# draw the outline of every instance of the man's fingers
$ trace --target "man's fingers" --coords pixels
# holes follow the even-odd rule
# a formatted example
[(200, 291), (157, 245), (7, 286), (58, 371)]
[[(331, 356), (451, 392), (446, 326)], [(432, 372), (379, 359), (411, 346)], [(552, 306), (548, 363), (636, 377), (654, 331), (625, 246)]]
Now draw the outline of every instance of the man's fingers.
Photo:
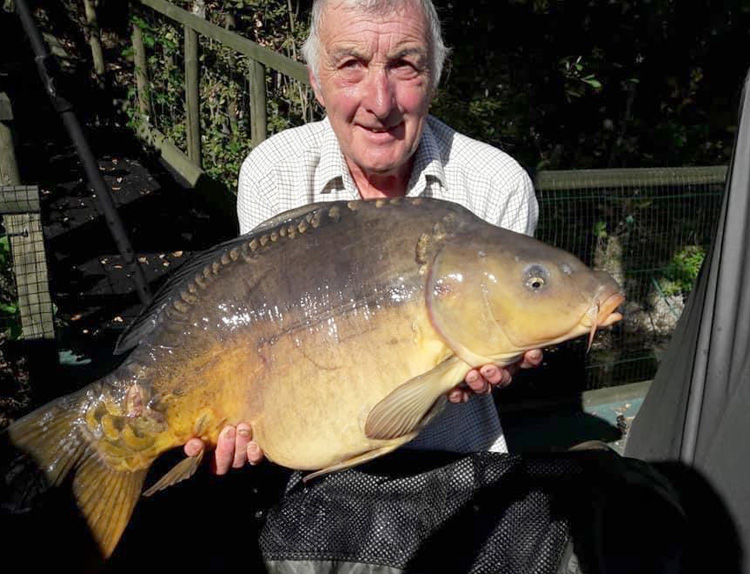
[(262, 461), (264, 457), (264, 453), (256, 443), (251, 441), (246, 447), (246, 451), (248, 462), (252, 465), (258, 464)]
[(504, 374), (505, 369), (503, 369), (492, 364), (488, 364), (481, 367), (480, 371), (481, 375), (486, 381), (492, 385), (495, 385), (499, 383), (503, 380)]
[(252, 438), (252, 430), (249, 424), (243, 423), (237, 424), (237, 427), (234, 454), (232, 465), (233, 468), (241, 468), (246, 464), (248, 457), (248, 446)]
[(223, 429), (219, 436), (215, 453), (215, 469), (217, 475), (222, 475), (227, 473), (234, 460), (235, 443), (236, 431), (234, 427), (228, 426)]
[[(224, 475), (232, 468), (240, 468), (248, 462), (252, 464), (257, 464), (263, 460), (264, 455), (258, 444), (252, 441), (252, 427), (246, 423), (240, 423), (236, 428), (232, 426), (226, 426), (219, 435), (213, 459), (213, 469), (216, 475)], [(185, 444), (184, 451), (187, 456), (197, 456), (205, 447), (203, 441), (197, 438), (192, 438)]]
[(449, 401), (453, 403), (459, 403), (468, 401), (471, 393), (482, 395), (489, 394), (492, 390), (493, 386), (504, 387), (510, 384), (514, 375), (521, 369), (535, 368), (542, 363), (543, 355), (540, 349), (532, 349), (525, 353), (520, 361), (507, 366), (503, 368), (493, 364), (487, 364), (478, 369), (472, 369), (466, 374), (463, 385), (453, 388), (447, 395)]
[(489, 385), (478, 369), (473, 369), (465, 376), (465, 382), (474, 393), (483, 394), (489, 392)]
[(454, 403), (462, 403), (462, 397), (466, 392), (461, 389), (457, 387), (448, 392), (448, 398), (449, 402)]
[(502, 388), (508, 386), (512, 381), (513, 375), (518, 369), (512, 369), (513, 365), (506, 368), (500, 368), (500, 376), (499, 380), (496, 384), (496, 386)]
[(188, 441), (184, 446), (184, 451), (187, 456), (192, 457), (196, 456), (203, 451), (205, 446), (202, 440), (197, 438), (193, 438)]
[(543, 354), (541, 350), (537, 349), (533, 349), (528, 351), (524, 354), (523, 358), (520, 364), (520, 368), (525, 369), (534, 368), (539, 366), (542, 362), (543, 358)]

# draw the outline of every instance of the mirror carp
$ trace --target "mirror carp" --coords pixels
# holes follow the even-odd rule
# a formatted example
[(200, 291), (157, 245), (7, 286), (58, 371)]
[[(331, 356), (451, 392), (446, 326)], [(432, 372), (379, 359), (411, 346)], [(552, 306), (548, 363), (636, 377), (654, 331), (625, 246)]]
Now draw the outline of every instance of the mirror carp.
[[(624, 299), (618, 285), (608, 274), (591, 270), (575, 257), (532, 238), (490, 225), (457, 204), (425, 198), (400, 198), (369, 201), (317, 203), (278, 216), (252, 233), (224, 243), (184, 265), (119, 342), (117, 352), (131, 351), (125, 362), (112, 373), (74, 393), (52, 401), (15, 422), (6, 430), (11, 442), (31, 456), (52, 485), (68, 484), (104, 556), (111, 555), (134, 510), (150, 465), (161, 454), (196, 437), (214, 445), (222, 426), (247, 421), (267, 458), (288, 468), (314, 471), (309, 477), (355, 466), (385, 454), (412, 440), (444, 404), (446, 393), (461, 382), (470, 369), (489, 363), (508, 365), (527, 351), (595, 332), (621, 319), (616, 309)], [(150, 494), (193, 475), (200, 460), (187, 457), (145, 493)]]

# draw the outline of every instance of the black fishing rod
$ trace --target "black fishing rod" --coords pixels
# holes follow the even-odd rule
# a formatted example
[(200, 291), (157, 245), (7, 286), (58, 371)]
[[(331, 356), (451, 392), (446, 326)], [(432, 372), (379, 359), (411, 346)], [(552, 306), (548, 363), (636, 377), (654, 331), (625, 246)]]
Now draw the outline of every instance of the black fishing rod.
[(15, 0), (16, 11), (32, 47), (39, 76), (55, 110), (62, 119), (84, 168), (88, 180), (93, 189), (101, 207), (108, 227), (131, 278), (134, 282), (138, 296), (144, 307), (151, 301), (151, 293), (143, 272), (135, 256), (127, 233), (113, 202), (111, 191), (101, 175), (97, 161), (92, 153), (79, 122), (73, 110), (73, 105), (58, 92), (55, 80), (53, 61), (38, 30), (25, 0)]

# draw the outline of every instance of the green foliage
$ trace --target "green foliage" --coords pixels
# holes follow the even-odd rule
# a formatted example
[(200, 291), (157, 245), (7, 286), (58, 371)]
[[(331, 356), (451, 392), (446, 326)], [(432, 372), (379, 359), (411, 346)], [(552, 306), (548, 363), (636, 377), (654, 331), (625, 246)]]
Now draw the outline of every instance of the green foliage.
[(568, 56), (559, 60), (560, 71), (565, 84), (565, 95), (568, 102), (574, 99), (580, 98), (585, 95), (587, 86), (596, 90), (601, 90), (603, 86), (601, 82), (597, 80), (594, 73), (589, 72), (586, 62), (582, 56)]
[(0, 339), (17, 339), (21, 334), (21, 328), (20, 315), (17, 303), (17, 297), (12, 275), (11, 257), (9, 240), (7, 236), (0, 236), (0, 333)]
[(509, 127), (502, 123), (495, 123), (499, 115), (500, 117), (505, 106), (503, 100), (491, 98), (467, 100), (459, 98), (454, 94), (444, 89), (439, 89), (436, 96), (431, 105), (430, 113), (441, 119), (460, 132), (468, 134), (481, 134), (483, 140), (494, 140), (503, 137)]
[(750, 42), (750, 10), (744, 0), (723, 0), (717, 3), (684, 3), (661, 0), (630, 0), (602, 2), (552, 2), (548, 0), (513, 0), (505, 3), (492, 0), (435, 0), (444, 24), (446, 43), (453, 49), (448, 72), (443, 80), (436, 113), (447, 123), (476, 128), (467, 134), (503, 148), (527, 167), (555, 169), (700, 165), (725, 164), (730, 153), (741, 82), (750, 63), (750, 52), (735, 49)]
[[(547, 0), (513, 0), (504, 4), (490, 0), (435, 0), (451, 55), (431, 112), (454, 128), (506, 150), (528, 168), (569, 169), (715, 164), (727, 162), (731, 147), (739, 84), (750, 61), (750, 54), (733, 49), (750, 41), (750, 13), (740, 0), (724, 0), (719, 6), (679, 4), (665, 0), (625, 0), (621, 2), (551, 2)], [(205, 38), (201, 40), (201, 98), (204, 169), (233, 188), (242, 158), (250, 149), (249, 61)], [(153, 112), (152, 122), (181, 148), (186, 150), (182, 51), (183, 31), (149, 9), (139, 8), (131, 20), (142, 29), (147, 50)], [(205, 0), (206, 19), (296, 60), (306, 32), (311, 0)], [(267, 76), (268, 135), (322, 116), (310, 92), (291, 79), (269, 70)], [(128, 89), (130, 124), (137, 126), (134, 90)], [(192, 4), (186, 0), (171, 0), (185, 9)], [(126, 47), (122, 55), (130, 59), (132, 50)]]
[(594, 226), (593, 234), (595, 238), (602, 240), (607, 238), (608, 234), (607, 229), (607, 223), (604, 221), (597, 221)]
[[(246, 58), (214, 41), (200, 37), (200, 73), (201, 144), (203, 169), (230, 189), (235, 189), (241, 163), (252, 148), (249, 80), (252, 63)], [(182, 30), (154, 12), (144, 10), (131, 17), (131, 23), (141, 28), (147, 52), (151, 107), (154, 112), (149, 121), (185, 152), (187, 145), (184, 93), (183, 36)], [(264, 46), (296, 60), (307, 31), (307, 15), (300, 21), (298, 0), (293, 3), (286, 0), (236, 0), (220, 1), (206, 1), (206, 19), (215, 24), (230, 29)], [(267, 129), (269, 135), (321, 116), (309, 89), (269, 68), (266, 74), (267, 111)], [(135, 90), (128, 90), (127, 113), (130, 127), (137, 127), (139, 120)], [(182, 1), (175, 3), (188, 10), (190, 2)], [(125, 80), (134, 83), (131, 76)]]
[(675, 254), (664, 271), (662, 279), (658, 283), (665, 295), (685, 295), (689, 294), (693, 287), (700, 271), (706, 252), (703, 247), (695, 245), (690, 245), (683, 248)]

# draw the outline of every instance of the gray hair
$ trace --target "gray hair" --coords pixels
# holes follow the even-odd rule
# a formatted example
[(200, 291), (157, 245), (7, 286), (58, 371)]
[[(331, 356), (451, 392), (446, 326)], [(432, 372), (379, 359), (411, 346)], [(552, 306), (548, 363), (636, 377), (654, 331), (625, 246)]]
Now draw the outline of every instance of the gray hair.
[[(343, 4), (347, 7), (358, 9), (366, 12), (382, 14), (391, 13), (407, 3), (413, 2), (420, 6), (427, 19), (430, 32), (429, 42), (432, 60), (431, 65), (431, 88), (435, 89), (439, 83), (443, 66), (449, 51), (443, 41), (440, 22), (432, 0), (343, 0)], [(320, 62), (320, 29), (322, 24), (324, 8), (329, 0), (314, 0), (312, 10), (309, 34), (302, 48), (302, 54), (305, 60), (310, 67), (317, 81)]]

